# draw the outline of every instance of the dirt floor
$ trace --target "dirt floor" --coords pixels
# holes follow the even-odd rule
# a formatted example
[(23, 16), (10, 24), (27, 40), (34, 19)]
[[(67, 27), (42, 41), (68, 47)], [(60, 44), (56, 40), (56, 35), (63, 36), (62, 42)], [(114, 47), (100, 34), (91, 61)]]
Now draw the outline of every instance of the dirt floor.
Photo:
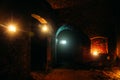
[(113, 68), (108, 70), (107, 69), (105, 70), (96, 70), (98, 69), (94, 70), (93, 69), (89, 70), (80, 70), (66, 69), (55, 69), (48, 73), (48, 74), (37, 72), (31, 72), (31, 76), (33, 77), (33, 80), (120, 80), (120, 68), (116, 67)]

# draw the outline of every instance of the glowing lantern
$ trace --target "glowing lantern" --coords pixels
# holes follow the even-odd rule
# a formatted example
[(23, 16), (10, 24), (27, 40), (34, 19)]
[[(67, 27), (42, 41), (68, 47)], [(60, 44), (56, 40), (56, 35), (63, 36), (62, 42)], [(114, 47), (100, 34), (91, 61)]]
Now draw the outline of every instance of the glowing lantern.
[(12, 32), (16, 32), (16, 27), (13, 25), (9, 25), (8, 28), (9, 31)]
[(66, 45), (67, 43), (67, 41), (66, 40), (62, 40), (61, 39), (60, 44)]

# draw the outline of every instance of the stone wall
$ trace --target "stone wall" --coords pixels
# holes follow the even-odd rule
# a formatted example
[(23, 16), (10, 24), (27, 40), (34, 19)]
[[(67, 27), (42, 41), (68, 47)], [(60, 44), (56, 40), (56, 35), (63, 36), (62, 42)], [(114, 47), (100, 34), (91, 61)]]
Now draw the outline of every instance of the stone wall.
[(28, 42), (29, 44), (29, 40), (26, 40), (28, 36), (24, 35), (15, 36), (14, 39), (11, 39), (7, 37), (9, 36), (2, 35), (0, 39), (1, 42), (0, 43), (1, 44), (0, 49), (1, 47), (0, 51), (1, 55), (0, 53), (0, 77), (2, 77), (2, 79), (9, 80), (23, 80), (29, 76), (29, 74), (28, 74), (30, 70), (30, 58), (29, 47)]

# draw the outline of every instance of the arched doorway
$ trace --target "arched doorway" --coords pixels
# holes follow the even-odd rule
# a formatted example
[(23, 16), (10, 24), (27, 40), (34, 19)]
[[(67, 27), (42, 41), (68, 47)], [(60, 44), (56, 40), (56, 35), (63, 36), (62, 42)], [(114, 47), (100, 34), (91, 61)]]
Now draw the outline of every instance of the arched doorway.
[(57, 49), (57, 56), (58, 64), (65, 64), (72, 63), (74, 59), (73, 60), (74, 57), (75, 49), (77, 42), (75, 40), (75, 36), (73, 32), (69, 30), (65, 30), (63, 31), (58, 35), (57, 40), (58, 38)]
[(97, 54), (108, 54), (108, 41), (106, 37), (96, 36), (98, 37), (95, 37), (91, 38), (91, 55), (92, 53), (95, 57), (95, 54), (97, 57)]
[(83, 61), (84, 63), (83, 59), (84, 61), (83, 57), (84, 59), (84, 54), (89, 54), (90, 42), (89, 38), (81, 31), (77, 30), (78, 29), (73, 29), (73, 27), (68, 25), (64, 25), (60, 27), (57, 31), (55, 37), (55, 52), (53, 56), (54, 56), (54, 60), (56, 65), (58, 66), (56, 67), (75, 67), (75, 65), (79, 65), (82, 64)]
[(94, 60), (94, 65), (92, 66), (104, 66), (102, 67), (107, 66), (108, 66), (110, 62), (110, 55), (108, 49), (108, 38), (106, 37), (101, 36), (97, 36), (92, 38), (91, 39), (91, 47), (90, 51), (92, 56), (93, 62)]
[(41, 35), (39, 31), (38, 32), (39, 28), (37, 27), (32, 27), (34, 28), (30, 31), (32, 31), (31, 42), (30, 47), (31, 45), (30, 50), (31, 56), (30, 54), (31, 58), (31, 70), (34, 71), (40, 71), (45, 70), (46, 59), (47, 53), (46, 55), (47, 51), (47, 38), (42, 36)]

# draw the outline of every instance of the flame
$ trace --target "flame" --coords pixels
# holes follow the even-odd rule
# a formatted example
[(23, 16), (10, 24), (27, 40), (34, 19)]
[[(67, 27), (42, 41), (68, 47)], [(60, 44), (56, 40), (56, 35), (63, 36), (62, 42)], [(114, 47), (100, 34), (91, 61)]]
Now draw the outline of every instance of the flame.
[(92, 52), (92, 55), (97, 56), (99, 55), (99, 52), (96, 50)]

